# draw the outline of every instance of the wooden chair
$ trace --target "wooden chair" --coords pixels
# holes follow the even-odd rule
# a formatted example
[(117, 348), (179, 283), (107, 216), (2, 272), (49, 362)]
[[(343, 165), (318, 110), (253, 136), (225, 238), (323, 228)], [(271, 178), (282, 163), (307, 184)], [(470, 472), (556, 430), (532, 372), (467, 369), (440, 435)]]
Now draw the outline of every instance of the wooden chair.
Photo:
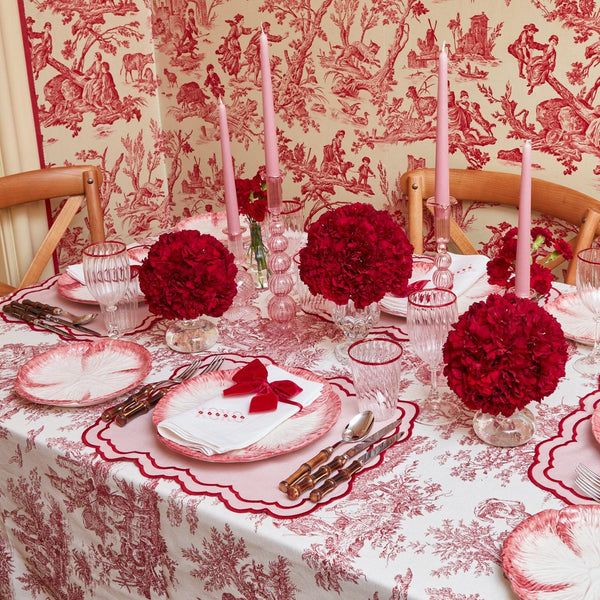
[[(596, 235), (600, 233), (600, 202), (591, 197), (563, 186), (534, 178), (532, 182), (532, 210), (555, 217), (579, 227), (577, 235), (569, 241), (573, 249), (574, 257), (568, 266), (564, 282), (574, 284), (576, 272), (576, 255), (582, 249), (591, 246)], [(450, 194), (459, 200), (478, 202), (518, 207), (520, 188), (520, 175), (488, 171), (450, 169)], [(415, 253), (423, 253), (423, 211), (424, 201), (434, 195), (435, 169), (417, 169), (403, 174), (401, 178), (401, 188), (408, 198), (408, 222), (409, 238), (414, 247)], [(477, 254), (476, 250), (453, 218), (451, 224), (451, 238), (462, 254)], [(565, 261), (560, 257), (547, 266), (553, 269)]]
[(91, 166), (72, 166), (36, 170), (0, 177), (0, 209), (13, 207), (32, 202), (55, 198), (67, 198), (54, 220), (48, 232), (36, 253), (29, 267), (16, 288), (4, 283), (0, 282), (0, 295), (6, 294), (18, 289), (35, 283), (40, 277), (73, 218), (80, 208), (84, 197), (87, 205), (90, 236), (92, 242), (104, 241), (105, 237), (103, 215), (100, 199), (99, 189), (102, 179), (101, 173), (98, 168)]

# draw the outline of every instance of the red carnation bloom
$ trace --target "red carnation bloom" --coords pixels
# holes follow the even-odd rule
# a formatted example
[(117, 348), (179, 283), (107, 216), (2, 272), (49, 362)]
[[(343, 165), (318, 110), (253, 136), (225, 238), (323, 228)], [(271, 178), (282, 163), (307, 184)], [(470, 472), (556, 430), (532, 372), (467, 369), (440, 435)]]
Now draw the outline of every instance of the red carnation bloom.
[(300, 252), (300, 276), (312, 294), (319, 294), (339, 305), (345, 304), (352, 298), (357, 308), (361, 309), (374, 302), (380, 301), (387, 292), (400, 297), (405, 294), (412, 269), (412, 248), (403, 230), (388, 212), (374, 209), (370, 204), (352, 203), (324, 213), (309, 229), (307, 245)]
[(504, 238), (503, 243), (498, 252), (498, 256), (499, 256), (509, 261), (513, 261), (516, 259), (517, 241), (516, 237), (510, 237), (508, 238)]
[(509, 416), (516, 410), (521, 410), (531, 401), (538, 401), (552, 393), (565, 373), (565, 365), (568, 357), (567, 346), (562, 329), (556, 319), (531, 300), (518, 298), (512, 294), (504, 296), (493, 294), (484, 301), (473, 304), (452, 327), (443, 349), (444, 373), (447, 377), (449, 386), (463, 401), (467, 407), (495, 415)]
[(560, 238), (556, 238), (554, 241), (554, 250), (559, 254), (566, 260), (571, 260), (573, 256), (573, 252), (572, 248), (569, 243), (564, 240)]
[(531, 230), (531, 237), (534, 241), (538, 236), (542, 236), (544, 239), (546, 244), (552, 244), (553, 240), (553, 236), (551, 231), (547, 228), (539, 226), (534, 226)]
[(163, 234), (151, 248), (139, 271), (140, 287), (148, 302), (150, 312), (172, 319), (192, 319), (201, 315), (220, 316), (229, 308), (237, 292), (235, 278), (237, 271), (233, 255), (224, 245), (211, 235), (201, 234), (195, 230), (184, 230), (178, 232)]
[(543, 296), (547, 294), (550, 291), (554, 277), (551, 271), (537, 263), (533, 263), (530, 268), (530, 287), (538, 293)]
[[(535, 226), (531, 230), (531, 237), (534, 241), (541, 236), (544, 241), (538, 245), (532, 245), (532, 259), (530, 275), (530, 287), (540, 295), (544, 295), (549, 292), (554, 277), (551, 271), (543, 266), (543, 262), (548, 260), (549, 254), (548, 247), (555, 243), (556, 250), (562, 254), (563, 249), (567, 254), (572, 254), (569, 245), (561, 240), (554, 240), (551, 231), (544, 227)], [(503, 235), (496, 257), (487, 264), (488, 283), (504, 287), (509, 290), (515, 284), (515, 267), (518, 229), (513, 227)]]
[(502, 256), (498, 256), (488, 262), (487, 267), (488, 280), (491, 285), (506, 286), (511, 286), (514, 282), (514, 268), (513, 263)]
[(259, 171), (252, 179), (236, 179), (235, 182), (239, 212), (258, 222), (264, 221), (267, 211), (267, 198), (263, 180)]

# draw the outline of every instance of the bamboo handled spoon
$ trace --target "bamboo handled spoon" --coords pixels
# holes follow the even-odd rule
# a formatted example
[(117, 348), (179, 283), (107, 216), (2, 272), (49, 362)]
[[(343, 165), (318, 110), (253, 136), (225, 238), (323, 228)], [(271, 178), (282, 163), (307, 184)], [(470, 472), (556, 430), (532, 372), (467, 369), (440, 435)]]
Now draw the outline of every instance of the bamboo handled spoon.
[(311, 472), (314, 468), (328, 460), (337, 447), (344, 443), (355, 442), (359, 441), (369, 433), (372, 427), (374, 421), (374, 417), (372, 411), (364, 411), (354, 416), (345, 428), (339, 441), (332, 445), (320, 451), (317, 455), (301, 465), (295, 472), (286, 479), (279, 483), (279, 488), (282, 492), (287, 493), (289, 487), (306, 475)]

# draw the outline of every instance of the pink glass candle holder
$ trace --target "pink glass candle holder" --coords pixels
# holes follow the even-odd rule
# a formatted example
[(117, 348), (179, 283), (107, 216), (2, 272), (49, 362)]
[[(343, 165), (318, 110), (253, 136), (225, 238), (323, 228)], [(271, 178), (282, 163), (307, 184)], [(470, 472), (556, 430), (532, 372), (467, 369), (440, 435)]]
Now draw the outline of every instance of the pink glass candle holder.
[(266, 176), (268, 207), (270, 216), (268, 245), (269, 253), (268, 264), (271, 275), (269, 279), (269, 288), (272, 294), (268, 304), (268, 313), (271, 320), (283, 324), (289, 323), (296, 316), (296, 303), (290, 294), (294, 286), (293, 276), (288, 272), (291, 265), (291, 258), (286, 252), (288, 245), (288, 241), (285, 235), (285, 226), (282, 216), (283, 204), (281, 186), (281, 177), (272, 177)]
[(456, 204), (456, 199), (450, 196), (450, 202), (447, 206), (436, 202), (435, 196), (427, 199), (427, 206), (433, 210), (434, 220), (434, 233), (436, 244), (435, 270), (432, 276), (432, 281), (435, 287), (441, 289), (452, 289), (454, 276), (450, 269), (452, 260), (450, 255), (447, 250), (450, 239), (450, 228), (452, 207)]
[(355, 388), (358, 400), (358, 412), (370, 410), (377, 420), (387, 420), (394, 416), (397, 410), (397, 402), (401, 381), (401, 359), (403, 352), (402, 346), (396, 342), (385, 338), (376, 338), (367, 340), (361, 340), (353, 343), (348, 350)]

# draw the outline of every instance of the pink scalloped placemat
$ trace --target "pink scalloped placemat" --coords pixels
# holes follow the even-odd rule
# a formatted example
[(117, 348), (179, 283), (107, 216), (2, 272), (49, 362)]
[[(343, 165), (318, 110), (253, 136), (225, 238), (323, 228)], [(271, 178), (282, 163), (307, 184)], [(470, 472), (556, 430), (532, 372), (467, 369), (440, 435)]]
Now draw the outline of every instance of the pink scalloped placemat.
[[(58, 293), (57, 283), (60, 276), (56, 275), (38, 284), (18, 291), (17, 291), (2, 299), (2, 303), (10, 301), (21, 301), (26, 298), (62, 308), (79, 316), (94, 310), (92, 306), (68, 301)], [(139, 314), (138, 324), (135, 329), (122, 336), (126, 339), (130, 336), (150, 329), (161, 317), (149, 313), (146, 303), (140, 303), (138, 310)], [(74, 337), (87, 340), (96, 340), (96, 337), (71, 327), (64, 326)], [(106, 336), (106, 330), (100, 317), (87, 326)], [(6, 322), (20, 322), (0, 311), (0, 318)], [(30, 323), (26, 324), (33, 330), (48, 333), (42, 328)], [(71, 341), (69, 337), (58, 336), (61, 340)], [(63, 328), (62, 324), (59, 328)]]
[[(99, 420), (82, 433), (82, 441), (106, 461), (130, 461), (136, 465), (142, 475), (148, 478), (169, 479), (177, 483), (182, 490), (192, 495), (217, 496), (230, 511), (245, 513), (264, 513), (276, 518), (292, 518), (311, 513), (319, 507), (339, 499), (350, 493), (352, 489), (352, 482), (342, 484), (321, 502), (314, 504), (305, 497), (293, 501), (278, 490), (278, 483), (295, 470), (301, 464), (322, 449), (339, 440), (343, 427), (357, 411), (357, 407), (352, 385), (345, 377), (327, 378), (341, 398), (342, 408), (340, 418), (334, 427), (315, 443), (297, 451), (265, 460), (251, 463), (222, 464), (197, 461), (174, 452), (159, 442), (155, 434), (150, 413), (138, 417), (122, 428)], [(410, 437), (418, 410), (414, 402), (398, 401), (398, 417), (402, 413), (404, 417), (399, 429), (404, 432), (399, 444)], [(244, 357), (228, 354), (222, 368), (228, 369), (248, 363), (254, 358), (273, 363), (269, 357)], [(384, 462), (384, 452), (364, 470), (376, 468)], [(375, 430), (384, 425), (382, 421), (375, 424)]]
[(561, 420), (556, 435), (538, 444), (535, 449), (533, 461), (528, 471), (529, 478), (537, 486), (547, 491), (569, 504), (594, 504), (593, 501), (580, 495), (573, 487), (576, 467), (581, 462), (596, 472), (600, 474), (600, 443), (595, 439), (592, 429), (592, 416), (595, 409), (600, 410), (600, 389), (581, 398), (579, 407)]

